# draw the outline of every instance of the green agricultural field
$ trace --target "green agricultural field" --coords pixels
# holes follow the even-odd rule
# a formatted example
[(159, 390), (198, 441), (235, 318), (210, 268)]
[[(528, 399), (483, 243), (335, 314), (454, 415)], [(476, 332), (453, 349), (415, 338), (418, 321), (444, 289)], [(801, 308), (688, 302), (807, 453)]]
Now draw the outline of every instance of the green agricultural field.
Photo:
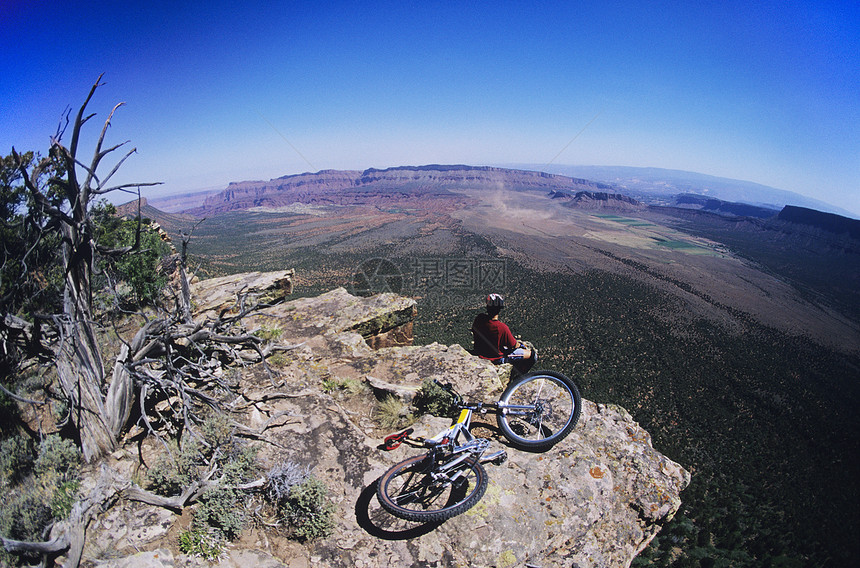
[(633, 227), (655, 227), (658, 226), (650, 222), (638, 219), (634, 219), (608, 214), (598, 214), (600, 215), (595, 215), (596, 217), (612, 221)]
[(636, 248), (666, 250), (670, 250), (688, 254), (706, 255), (722, 257), (727, 255), (725, 248), (717, 244), (674, 229), (647, 221), (610, 214), (600, 214), (592, 216), (602, 220), (620, 224), (623, 228), (621, 233), (595, 231), (590, 234), (594, 237), (611, 242), (621, 243)]

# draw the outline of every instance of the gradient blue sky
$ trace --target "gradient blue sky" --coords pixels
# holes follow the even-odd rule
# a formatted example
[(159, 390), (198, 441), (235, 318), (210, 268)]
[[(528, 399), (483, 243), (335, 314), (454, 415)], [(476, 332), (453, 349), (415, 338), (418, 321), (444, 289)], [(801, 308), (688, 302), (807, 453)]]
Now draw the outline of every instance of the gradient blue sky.
[(164, 181), (159, 194), (225, 186), (230, 181), (271, 178), (306, 171), (447, 163), (482, 165), (521, 163), (648, 166), (687, 170), (752, 181), (797, 192), (860, 213), (860, 3), (855, 1), (575, 2), (323, 2), (50, 2), (35, 0), (0, 0), (0, 152), (33, 149), (45, 152), (67, 105), (76, 112), (99, 73), (106, 75), (89, 109), (99, 113), (88, 131), (94, 138), (113, 103), (127, 102), (114, 118), (109, 141), (129, 140), (139, 152), (125, 164), (117, 181)]

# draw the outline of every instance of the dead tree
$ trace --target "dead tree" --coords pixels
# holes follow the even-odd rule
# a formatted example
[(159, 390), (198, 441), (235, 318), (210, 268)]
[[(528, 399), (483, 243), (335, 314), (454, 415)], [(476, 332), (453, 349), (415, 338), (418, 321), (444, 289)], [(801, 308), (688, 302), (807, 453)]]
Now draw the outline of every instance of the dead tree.
[[(21, 340), (54, 353), (60, 386), (69, 400), (73, 422), (79, 430), (84, 458), (91, 462), (115, 448), (135, 402), (139, 402), (140, 416), (136, 419), (149, 433), (160, 436), (152, 422), (147, 397), (179, 401), (170, 418), (184, 430), (193, 433), (202, 407), (220, 405), (216, 393), (228, 391), (233, 385), (223, 379), (222, 365), (240, 366), (262, 363), (272, 351), (293, 349), (298, 346), (269, 344), (244, 329), (243, 317), (264, 306), (253, 303), (247, 293), (239, 293), (233, 306), (215, 317), (195, 322), (191, 312), (190, 292), (185, 272), (186, 238), (183, 243), (174, 308), (147, 321), (130, 341), (125, 342), (107, 378), (93, 318), (92, 279), (96, 254), (118, 255), (130, 252), (140, 241), (140, 223), (135, 245), (115, 250), (102, 249), (95, 241), (89, 214), (90, 200), (113, 191), (125, 191), (154, 183), (107, 185), (119, 167), (135, 150), (128, 151), (103, 179), (96, 174), (103, 159), (126, 143), (103, 149), (105, 134), (120, 103), (114, 107), (103, 126), (92, 160), (86, 165), (77, 158), (81, 129), (94, 115), (85, 111), (101, 80), (99, 76), (73, 122), (70, 145), (63, 145), (64, 126), (52, 140), (50, 156), (30, 167), (24, 159), (18, 161), (26, 189), (48, 224), (62, 234), (62, 255), (65, 280), (62, 313), (40, 320), (53, 322), (54, 333), (36, 333), (28, 322), (7, 314), (3, 321)], [(49, 542), (17, 542), (0, 535), (0, 542), (7, 550), (49, 555), (68, 550), (68, 566), (79, 565), (87, 524), (99, 510), (120, 496), (180, 510), (213, 483), (214, 469), (179, 496), (170, 498), (156, 496), (106, 472), (91, 493), (73, 508), (72, 514)], [(51, 199), (51, 190), (59, 187), (62, 193), (62, 205)], [(44, 183), (47, 172), (60, 172)]]
[[(59, 340), (55, 348), (58, 379), (72, 410), (72, 419), (79, 430), (83, 454), (88, 462), (115, 448), (118, 429), (109, 417), (115, 414), (115, 407), (126, 402), (120, 397), (106, 401), (102, 392), (105, 381), (105, 372), (93, 322), (91, 281), (94, 269), (95, 253), (114, 255), (128, 252), (138, 244), (118, 250), (100, 250), (94, 240), (93, 227), (88, 215), (92, 200), (115, 191), (126, 191), (155, 183), (110, 185), (110, 181), (121, 165), (136, 149), (129, 150), (103, 178), (97, 174), (103, 159), (124, 146), (127, 142), (104, 148), (104, 139), (114, 113), (124, 103), (119, 103), (113, 108), (104, 124), (91, 161), (87, 164), (78, 159), (81, 129), (96, 114), (86, 114), (88, 105), (101, 82), (101, 75), (92, 88), (72, 123), (70, 144), (65, 145), (63, 137), (69, 124), (68, 114), (52, 140), (49, 157), (42, 159), (28, 172), (24, 160), (19, 160), (22, 177), (33, 204), (49, 219), (49, 224), (57, 228), (62, 236), (62, 263), (64, 271), (63, 312), (53, 317)], [(58, 190), (63, 199), (60, 205), (48, 196), (48, 188)], [(56, 172), (45, 186), (42, 181), (47, 171)], [(124, 393), (128, 391), (120, 385), (112, 390)], [(13, 157), (19, 158), (13, 148)]]

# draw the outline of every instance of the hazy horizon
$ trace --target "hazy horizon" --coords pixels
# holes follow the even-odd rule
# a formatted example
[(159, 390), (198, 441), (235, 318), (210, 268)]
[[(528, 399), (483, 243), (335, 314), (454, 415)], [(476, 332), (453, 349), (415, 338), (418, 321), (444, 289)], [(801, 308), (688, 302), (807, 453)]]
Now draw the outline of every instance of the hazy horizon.
[(560, 2), (539, 7), (515, 1), (488, 5), (384, 3), (366, 7), (350, 3), (263, 2), (245, 6), (222, 2), (152, 3), (140, 6), (98, 2), (51, 5), (13, 0), (0, 5), (0, 97), (0, 152), (34, 150), (45, 153), (67, 106), (75, 112), (100, 73), (105, 77), (88, 110), (96, 113), (83, 144), (95, 138), (114, 103), (127, 102), (114, 117), (108, 143), (127, 141), (139, 151), (123, 165), (115, 182), (165, 182), (153, 195), (222, 188), (232, 181), (273, 178), (308, 171), (433, 164), (491, 164), (610, 165), (672, 169), (746, 181), (790, 191), (860, 214), (860, 6), (847, 2), (732, 2), (709, 6), (666, 1), (644, 7), (631, 1), (598, 6)]

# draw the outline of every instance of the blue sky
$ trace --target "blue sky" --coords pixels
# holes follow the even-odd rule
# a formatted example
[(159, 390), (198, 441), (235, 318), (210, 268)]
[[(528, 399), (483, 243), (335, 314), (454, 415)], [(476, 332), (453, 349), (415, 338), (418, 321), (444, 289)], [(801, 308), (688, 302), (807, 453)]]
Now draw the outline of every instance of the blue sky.
[(649, 166), (686, 170), (752, 181), (797, 192), (860, 213), (860, 5), (856, 1), (570, 2), (163, 2), (155, 0), (145, 3), (0, 0), (0, 152), (33, 149), (45, 152), (67, 105), (76, 111), (100, 72), (105, 81), (88, 109), (98, 113), (88, 131), (94, 138), (113, 104), (124, 100), (108, 136), (113, 143), (128, 140), (139, 152), (124, 165), (116, 181), (164, 181), (159, 193), (224, 187), (230, 181), (271, 178), (306, 171), (447, 163), (486, 165), (518, 163)]

